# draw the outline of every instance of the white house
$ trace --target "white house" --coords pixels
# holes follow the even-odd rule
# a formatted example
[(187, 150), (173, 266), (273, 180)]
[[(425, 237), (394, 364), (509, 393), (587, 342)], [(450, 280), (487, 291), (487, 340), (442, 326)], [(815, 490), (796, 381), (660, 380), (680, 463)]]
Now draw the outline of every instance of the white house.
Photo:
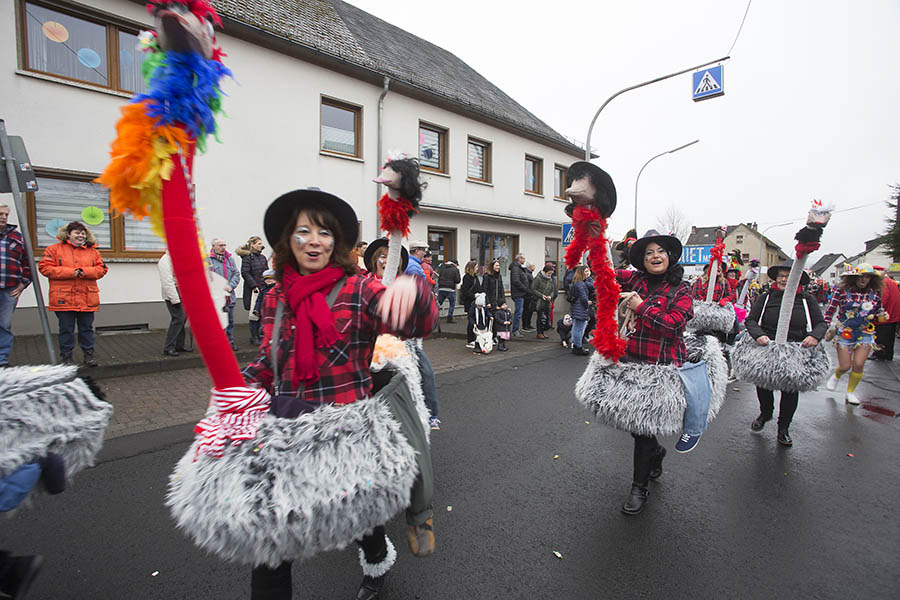
[(827, 282), (832, 282), (836, 281), (840, 274), (844, 269), (844, 265), (848, 260), (844, 254), (840, 253), (830, 253), (822, 256), (816, 261), (810, 269), (817, 277)]
[[(381, 192), (372, 181), (390, 149), (419, 157), (428, 183), (420, 213), (412, 220), (412, 237), (427, 239), (438, 260), (475, 258), (481, 264), (498, 257), (506, 267), (519, 250), (535, 263), (559, 261), (565, 168), (584, 153), (452, 54), (339, 0), (266, 1), (258, 0), (223, 0), (214, 2), (225, 24), (217, 36), (236, 79), (224, 85), (226, 118), (220, 119), (220, 144), (211, 139), (207, 153), (196, 159), (195, 176), (198, 211), (205, 238), (224, 237), (232, 250), (260, 231), (267, 203), (286, 190), (318, 186), (351, 201), (357, 212), (365, 241), (376, 237), (376, 200)], [(144, 85), (139, 77), (141, 56), (135, 49), (138, 31), (153, 24), (142, 3), (123, 0), (0, 0), (0, 114), (11, 134), (24, 137), (41, 189), (27, 198), (27, 215), (12, 215), (11, 223), (28, 222), (39, 254), (52, 241), (57, 224), (80, 218), (85, 207), (99, 207), (104, 220), (93, 227), (110, 270), (100, 284), (102, 306), (96, 322), (97, 326), (165, 326), (169, 317), (161, 300), (155, 263), (163, 248), (146, 223), (110, 216), (107, 193), (91, 181), (105, 168), (119, 108)], [(34, 295), (27, 291), (14, 318), (17, 333), (38, 331)]]

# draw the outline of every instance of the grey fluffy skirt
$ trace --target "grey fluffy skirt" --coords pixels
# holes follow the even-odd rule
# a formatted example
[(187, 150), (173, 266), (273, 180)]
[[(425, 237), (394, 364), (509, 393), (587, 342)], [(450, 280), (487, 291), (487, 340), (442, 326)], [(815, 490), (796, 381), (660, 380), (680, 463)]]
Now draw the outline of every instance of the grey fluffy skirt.
[(708, 303), (704, 301), (693, 300), (693, 307), (694, 317), (687, 322), (687, 331), (715, 332), (726, 334), (730, 333), (733, 327), (735, 319), (735, 314), (733, 304), (729, 303), (722, 307), (716, 303)]
[(384, 523), (409, 505), (410, 489), (418, 473), (415, 451), (407, 441), (383, 398), (400, 385), (408, 385), (404, 376), (398, 373), (385, 388), (373, 397), (345, 406), (325, 405), (296, 419), (279, 419), (269, 415), (261, 422), (256, 439), (226, 448), (224, 457), (216, 459), (201, 455), (195, 462), (196, 441), (180, 461), (170, 479), (167, 503), (178, 526), (200, 547), (225, 560), (252, 565), (265, 564), (274, 568), (284, 561), (310, 557), (320, 552), (342, 548)]
[[(686, 403), (683, 385), (674, 365), (652, 365), (641, 363), (610, 363), (595, 352), (576, 385), (575, 394), (579, 401), (593, 412), (600, 421), (617, 429), (644, 436), (677, 434), (682, 431)], [(721, 344), (714, 337), (688, 334), (685, 338), (690, 362), (706, 360), (712, 391), (708, 422), (714, 419), (725, 399), (728, 371)]]
[(788, 342), (780, 345), (772, 341), (766, 346), (759, 345), (749, 334), (739, 342), (732, 352), (732, 360), (735, 374), (738, 378), (765, 389), (792, 392), (802, 392), (814, 390), (828, 377), (832, 370), (831, 361), (822, 343), (810, 348), (803, 348), (799, 342)]
[(77, 367), (43, 365), (12, 367), (0, 370), (0, 476), (6, 476), (22, 465), (32, 462), (52, 452), (64, 458), (67, 479), (93, 464), (97, 453), (102, 445), (105, 431), (113, 409), (112, 405), (98, 398), (83, 379), (77, 377)]

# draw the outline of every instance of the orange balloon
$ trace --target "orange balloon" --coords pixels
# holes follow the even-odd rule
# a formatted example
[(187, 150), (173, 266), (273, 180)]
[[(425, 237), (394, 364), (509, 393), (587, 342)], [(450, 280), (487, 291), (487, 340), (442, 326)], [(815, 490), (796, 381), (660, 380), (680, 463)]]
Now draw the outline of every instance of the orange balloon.
[(50, 40), (57, 43), (62, 43), (68, 40), (69, 37), (69, 33), (65, 26), (58, 22), (52, 21), (47, 21), (42, 26), (42, 33)]

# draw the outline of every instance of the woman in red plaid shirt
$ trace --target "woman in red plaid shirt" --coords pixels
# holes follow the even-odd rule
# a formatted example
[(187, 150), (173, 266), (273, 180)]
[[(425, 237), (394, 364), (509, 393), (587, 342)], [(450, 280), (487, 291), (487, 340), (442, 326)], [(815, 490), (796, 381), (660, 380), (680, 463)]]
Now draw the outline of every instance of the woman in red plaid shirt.
[[(400, 276), (388, 289), (379, 280), (361, 275), (350, 251), (358, 236), (358, 221), (352, 207), (341, 199), (316, 189), (292, 191), (276, 200), (266, 211), (265, 233), (273, 250), (277, 284), (266, 296), (262, 314), (263, 340), (259, 355), (242, 371), (248, 384), (263, 386), (272, 396), (272, 412), (281, 417), (293, 417), (313, 411), (326, 404), (351, 405), (375, 394), (370, 368), (376, 336), (386, 332), (402, 337), (427, 337), (436, 325), (437, 309), (424, 279)], [(381, 525), (360, 540), (364, 578), (357, 597), (369, 600), (378, 599), (383, 581), (397, 556)], [(286, 561), (274, 569), (264, 565), (253, 569), (252, 599), (291, 597), (291, 561)], [(272, 361), (273, 328), (279, 303), (283, 306), (277, 345), (279, 383), (275, 383)]]
[[(687, 352), (683, 336), (687, 321), (693, 317), (692, 299), (688, 285), (682, 281), (683, 269), (678, 263), (682, 253), (682, 245), (677, 238), (650, 230), (633, 244), (629, 252), (629, 260), (637, 270), (616, 270), (616, 278), (622, 290), (636, 293), (628, 301), (628, 307), (635, 312), (636, 319), (635, 330), (628, 338), (625, 357), (621, 360), (653, 364), (674, 364), (679, 366), (685, 363)], [(662, 462), (666, 452), (654, 436), (643, 436), (632, 433), (635, 442), (632, 490), (621, 511), (629, 515), (638, 514), (643, 510), (647, 500), (649, 480), (658, 478), (662, 473)]]

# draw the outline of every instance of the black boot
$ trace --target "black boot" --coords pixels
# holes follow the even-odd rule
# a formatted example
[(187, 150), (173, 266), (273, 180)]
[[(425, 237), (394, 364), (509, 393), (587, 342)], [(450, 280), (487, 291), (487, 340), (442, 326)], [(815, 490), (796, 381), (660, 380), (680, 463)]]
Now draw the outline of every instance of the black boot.
[(590, 354), (590, 351), (587, 350), (580, 346), (573, 346), (572, 349), (572, 353), (575, 355), (581, 356), (585, 356)]
[(792, 439), (790, 435), (788, 426), (779, 426), (777, 436), (777, 442), (782, 445), (787, 446), (792, 446)]
[(63, 353), (60, 358), (61, 364), (66, 365), (70, 365), (74, 364), (73, 356), (71, 352), (67, 353)]
[(762, 413), (751, 423), (750, 428), (751, 432), (758, 433), (762, 431), (765, 425), (773, 417), (764, 415)]
[(93, 349), (89, 350), (83, 350), (84, 362), (83, 361), (84, 366), (89, 367), (97, 367), (98, 365), (94, 357), (94, 350)]
[(652, 481), (657, 479), (663, 474), (662, 463), (667, 451), (663, 446), (659, 446), (653, 456), (649, 473), (649, 477)]
[(629, 496), (621, 509), (624, 514), (631, 515), (636, 515), (642, 512), (645, 507), (649, 493), (646, 486), (643, 486), (633, 482)]

